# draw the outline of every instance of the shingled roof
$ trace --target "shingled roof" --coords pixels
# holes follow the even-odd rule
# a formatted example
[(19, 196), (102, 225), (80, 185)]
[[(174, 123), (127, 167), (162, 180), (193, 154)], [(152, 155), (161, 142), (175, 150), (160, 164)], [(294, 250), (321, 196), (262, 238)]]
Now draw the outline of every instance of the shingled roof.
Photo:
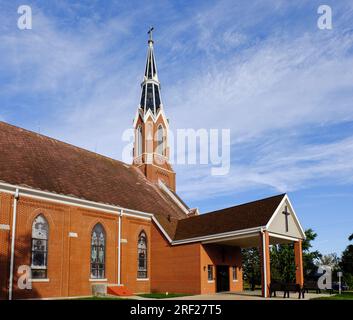
[[(179, 240), (262, 226), (266, 225), (285, 194), (280, 195), (200, 215), (187, 215), (163, 189), (147, 180), (140, 170), (133, 166), (57, 140), (0, 121), (0, 181), (15, 185), (41, 190), (92, 201), (99, 203), (108, 204), (153, 214), (171, 239)], [(174, 195), (184, 204), (175, 192)]]
[(7, 183), (74, 197), (101, 203), (119, 206), (130, 209), (154, 214), (158, 221), (172, 239), (174, 236), (177, 220), (185, 218), (185, 214), (179, 206), (162, 190), (156, 185), (149, 182), (138, 168), (133, 166), (83, 149), (6, 123), (0, 121), (0, 180)]
[(257, 227), (265, 226), (268, 222), (286, 194), (282, 194), (275, 196), (235, 206), (212, 212), (191, 217), (187, 219), (178, 220), (177, 229), (175, 235), (174, 240), (179, 240), (205, 236)]

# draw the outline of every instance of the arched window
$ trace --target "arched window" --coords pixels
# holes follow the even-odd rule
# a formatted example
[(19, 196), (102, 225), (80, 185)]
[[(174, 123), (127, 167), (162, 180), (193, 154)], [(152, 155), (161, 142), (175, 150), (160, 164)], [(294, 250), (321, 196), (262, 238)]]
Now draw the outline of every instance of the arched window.
[(157, 153), (161, 155), (164, 155), (164, 133), (162, 125), (159, 125), (157, 131)]
[(146, 235), (144, 231), (143, 231), (139, 234), (138, 241), (138, 266), (137, 277), (141, 279), (146, 278), (147, 278), (147, 239)]
[(142, 153), (142, 128), (140, 125), (137, 130), (137, 156), (140, 156)]
[(32, 278), (36, 279), (40, 279), (47, 278), (47, 272), (48, 250), (48, 239), (49, 227), (47, 221), (43, 215), (38, 215), (34, 220), (32, 226), (32, 251), (31, 264)]
[(92, 231), (91, 238), (91, 278), (96, 279), (105, 279), (105, 252), (106, 238), (104, 229), (102, 225), (99, 223), (95, 225)]

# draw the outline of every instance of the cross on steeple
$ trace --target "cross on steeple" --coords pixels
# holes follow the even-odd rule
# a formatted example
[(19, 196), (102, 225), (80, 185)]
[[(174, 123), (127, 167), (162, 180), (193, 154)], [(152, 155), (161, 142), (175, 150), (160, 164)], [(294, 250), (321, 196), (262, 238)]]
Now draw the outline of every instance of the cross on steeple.
[(154, 28), (155, 27), (151, 26), (148, 32), (149, 36), (149, 42), (153, 42), (153, 34)]
[(285, 215), (286, 231), (287, 232), (289, 231), (288, 218), (289, 214), (290, 216), (290, 212), (288, 212), (288, 210), (287, 206), (285, 206), (285, 210), (281, 213)]

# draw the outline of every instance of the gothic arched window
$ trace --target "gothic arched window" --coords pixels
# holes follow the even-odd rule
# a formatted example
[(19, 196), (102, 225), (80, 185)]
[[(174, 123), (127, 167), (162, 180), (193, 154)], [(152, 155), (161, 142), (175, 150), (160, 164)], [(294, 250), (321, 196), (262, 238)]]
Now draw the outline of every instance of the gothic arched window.
[(95, 225), (92, 231), (91, 238), (91, 278), (96, 279), (103, 279), (105, 276), (105, 252), (106, 238), (104, 229), (102, 225), (99, 223)]
[(48, 250), (48, 238), (49, 228), (48, 223), (44, 216), (40, 214), (34, 220), (32, 226), (32, 249), (31, 266), (32, 278), (37, 279), (47, 278), (47, 272)]
[(159, 125), (157, 131), (157, 153), (161, 155), (164, 155), (164, 131), (162, 125)]
[(142, 153), (142, 128), (140, 125), (137, 130), (137, 156), (140, 156)]
[(138, 266), (137, 277), (141, 279), (146, 278), (147, 278), (147, 239), (146, 235), (144, 231), (143, 231), (139, 234), (138, 241)]

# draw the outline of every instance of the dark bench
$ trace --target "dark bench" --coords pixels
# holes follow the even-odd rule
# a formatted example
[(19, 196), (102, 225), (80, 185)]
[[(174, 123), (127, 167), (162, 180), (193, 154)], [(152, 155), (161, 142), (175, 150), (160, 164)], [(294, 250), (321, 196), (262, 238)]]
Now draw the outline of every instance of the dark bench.
[(269, 285), (270, 297), (272, 297), (272, 294), (275, 298), (276, 296), (276, 292), (279, 291), (283, 291), (284, 295), (283, 298), (289, 297), (290, 296), (290, 292), (293, 292), (298, 293), (298, 297), (299, 299), (304, 298), (304, 294), (305, 292), (302, 287), (298, 284), (288, 283), (278, 282), (274, 282)]
[[(311, 290), (315, 291), (317, 294), (321, 293), (321, 290), (318, 285), (318, 281), (313, 280), (309, 280), (304, 282), (303, 290), (307, 293)], [(333, 293), (333, 289), (326, 289), (330, 292), (328, 293), (331, 294)]]

